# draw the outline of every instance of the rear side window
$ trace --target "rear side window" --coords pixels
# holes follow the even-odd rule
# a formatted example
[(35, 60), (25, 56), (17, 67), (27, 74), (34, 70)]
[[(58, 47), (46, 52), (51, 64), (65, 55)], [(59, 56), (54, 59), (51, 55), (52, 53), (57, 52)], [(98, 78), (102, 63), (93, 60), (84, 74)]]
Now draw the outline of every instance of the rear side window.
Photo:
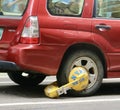
[(27, 4), (29, 0), (0, 0), (0, 15), (1, 15), (5, 16), (3, 15), (8, 16), (6, 15), (11, 16), (13, 16), (11, 15), (16, 16), (22, 16), (26, 8)]
[(81, 15), (83, 7), (84, 0), (48, 0), (48, 11), (51, 12), (49, 13), (53, 15), (68, 16), (77, 16)]
[(96, 0), (96, 17), (113, 18), (120, 18), (120, 0)]

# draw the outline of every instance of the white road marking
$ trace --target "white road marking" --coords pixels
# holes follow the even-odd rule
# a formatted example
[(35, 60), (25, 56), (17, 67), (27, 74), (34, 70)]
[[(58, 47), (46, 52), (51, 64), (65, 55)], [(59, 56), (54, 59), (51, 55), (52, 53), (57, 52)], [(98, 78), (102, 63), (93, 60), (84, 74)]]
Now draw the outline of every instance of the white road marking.
[[(11, 81), (3, 81), (1, 82), (0, 83), (1, 84), (9, 84), (7, 85), (12, 84), (17, 84)], [(47, 80), (49, 81), (40, 83), (41, 84), (50, 84), (52, 81)]]
[(14, 103), (6, 103), (0, 104), (0, 107), (13, 106), (19, 106), (32, 105), (49, 105), (53, 104), (51, 105), (60, 104), (71, 104), (84, 103), (91, 103), (95, 102), (93, 103), (101, 102), (105, 102), (103, 103), (108, 102), (106, 103), (111, 102), (119, 102), (120, 100), (120, 98), (116, 99), (98, 99), (86, 100), (82, 100), (78, 99), (80, 100), (76, 100), (72, 101), (74, 100), (68, 101), (70, 100), (63, 101), (65, 100), (57, 101), (53, 101), (49, 100), (51, 101), (39, 102), (28, 102)]
[(6, 81), (2, 82), (0, 82), (0, 84), (14, 84), (14, 82), (9, 82), (11, 81), (7, 82), (9, 81), (4, 82)]

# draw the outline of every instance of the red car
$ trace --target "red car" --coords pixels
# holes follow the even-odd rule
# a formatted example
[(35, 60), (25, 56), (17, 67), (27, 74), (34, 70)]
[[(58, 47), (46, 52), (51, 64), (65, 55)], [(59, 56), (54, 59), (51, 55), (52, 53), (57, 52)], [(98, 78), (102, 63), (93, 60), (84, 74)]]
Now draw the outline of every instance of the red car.
[(67, 83), (67, 79), (71, 70), (75, 67), (81, 66), (87, 69), (89, 73), (89, 84), (87, 88), (81, 92), (74, 91), (70, 91), (70, 95), (81, 96), (86, 96), (93, 95), (99, 88), (102, 82), (102, 78), (111, 78), (120, 76), (120, 13), (120, 0), (13, 0), (1, 0), (0, 5), (1, 5), (0, 20), (0, 72), (7, 72), (9, 77), (15, 82), (21, 85), (36, 85), (43, 81), (47, 75), (56, 75), (59, 86)]

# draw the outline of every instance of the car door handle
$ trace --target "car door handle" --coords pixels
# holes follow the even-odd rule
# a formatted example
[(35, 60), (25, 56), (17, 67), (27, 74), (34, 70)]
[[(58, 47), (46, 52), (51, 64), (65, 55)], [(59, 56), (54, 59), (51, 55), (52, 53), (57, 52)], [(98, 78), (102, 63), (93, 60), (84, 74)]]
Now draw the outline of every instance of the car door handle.
[(97, 27), (95, 28), (101, 31), (110, 30), (111, 28), (111, 26), (109, 25), (104, 25), (106, 24), (102, 25), (104, 24), (101, 24), (94, 26)]

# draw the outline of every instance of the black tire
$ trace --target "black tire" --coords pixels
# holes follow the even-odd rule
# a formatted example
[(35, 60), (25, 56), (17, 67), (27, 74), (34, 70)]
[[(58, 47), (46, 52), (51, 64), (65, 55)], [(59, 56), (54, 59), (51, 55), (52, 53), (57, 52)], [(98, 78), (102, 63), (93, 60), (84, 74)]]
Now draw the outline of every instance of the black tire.
[(40, 74), (29, 72), (30, 73), (16, 72), (9, 72), (8, 75), (11, 80), (18, 84), (22, 86), (35, 86), (39, 84), (40, 83), (45, 79), (46, 75)]
[(68, 79), (67, 81), (70, 71), (75, 67), (80, 66), (84, 67), (88, 70), (89, 74), (89, 78), (90, 78), (88, 87), (84, 90), (79, 92), (74, 90), (72, 90), (68, 91), (68, 94), (74, 96), (89, 96), (94, 94), (100, 87), (101, 86), (104, 73), (104, 71), (102, 63), (100, 59), (97, 54), (88, 50), (83, 50), (79, 51), (80, 50), (76, 51), (70, 54), (64, 62), (60, 69), (60, 70), (57, 76), (58, 84), (60, 86), (64, 85), (64, 84), (68, 83)]

